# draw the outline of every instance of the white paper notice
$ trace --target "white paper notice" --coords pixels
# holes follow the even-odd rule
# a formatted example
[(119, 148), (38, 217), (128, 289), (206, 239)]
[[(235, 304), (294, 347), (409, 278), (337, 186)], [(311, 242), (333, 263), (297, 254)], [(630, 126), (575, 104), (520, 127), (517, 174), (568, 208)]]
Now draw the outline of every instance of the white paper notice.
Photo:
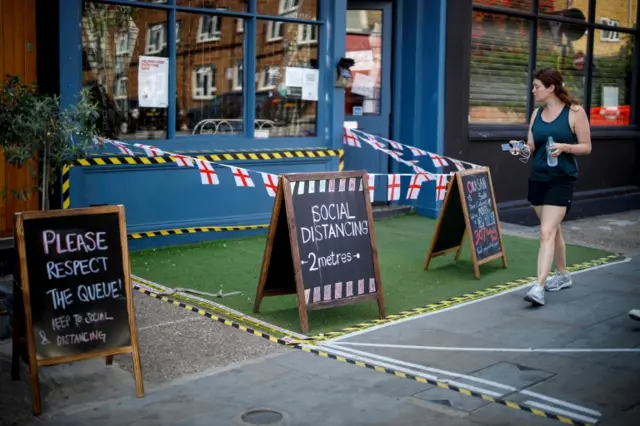
[(303, 87), (303, 74), (305, 70), (304, 68), (292, 67), (286, 67), (285, 72), (285, 86), (290, 87)]
[(168, 108), (168, 58), (160, 57), (139, 56), (138, 84), (138, 101), (140, 107), (151, 107)]
[(362, 96), (366, 98), (374, 98), (375, 82), (373, 78), (368, 75), (360, 73), (356, 73), (352, 85), (351, 92)]
[(302, 100), (314, 101), (318, 101), (318, 92), (319, 70), (315, 69), (304, 69), (303, 77), (302, 96)]

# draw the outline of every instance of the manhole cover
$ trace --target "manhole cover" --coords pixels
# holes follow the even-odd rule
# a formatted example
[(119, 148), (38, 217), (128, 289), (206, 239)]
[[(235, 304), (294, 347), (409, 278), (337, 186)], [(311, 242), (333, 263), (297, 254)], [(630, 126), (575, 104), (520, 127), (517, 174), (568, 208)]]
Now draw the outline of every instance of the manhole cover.
[(277, 411), (261, 409), (262, 410), (255, 410), (244, 413), (241, 417), (242, 421), (248, 424), (253, 425), (272, 425), (278, 423), (283, 420), (283, 415)]

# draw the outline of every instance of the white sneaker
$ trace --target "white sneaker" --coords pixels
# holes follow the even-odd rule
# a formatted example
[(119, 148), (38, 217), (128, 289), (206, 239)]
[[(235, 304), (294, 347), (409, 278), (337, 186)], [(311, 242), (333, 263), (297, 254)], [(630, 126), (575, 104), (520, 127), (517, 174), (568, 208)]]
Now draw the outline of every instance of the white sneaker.
[(535, 305), (539, 306), (543, 306), (545, 303), (545, 291), (543, 287), (536, 281), (527, 293), (523, 299)]
[(563, 289), (570, 288), (572, 285), (572, 281), (571, 277), (569, 273), (563, 274), (556, 271), (555, 275), (547, 279), (546, 285), (545, 286), (545, 290), (551, 292), (559, 291)]
[(636, 320), (640, 321), (640, 309), (631, 309), (633, 310), (629, 311), (629, 317), (635, 320)]

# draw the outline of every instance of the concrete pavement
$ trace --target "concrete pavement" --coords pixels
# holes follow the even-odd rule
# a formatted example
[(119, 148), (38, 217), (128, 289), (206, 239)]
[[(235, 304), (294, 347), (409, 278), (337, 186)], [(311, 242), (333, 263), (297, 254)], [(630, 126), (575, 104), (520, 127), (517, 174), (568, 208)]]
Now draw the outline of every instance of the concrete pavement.
[[(640, 306), (640, 260), (634, 257), (631, 261), (576, 274), (573, 288), (548, 295), (547, 306), (535, 309), (522, 300), (525, 289), (361, 333), (324, 344), (322, 349), (402, 371), (411, 371), (485, 394), (572, 418), (577, 424), (598, 421), (606, 425), (631, 425), (640, 416), (640, 324), (627, 317), (628, 309)], [(429, 385), (290, 350), (171, 381), (157, 387), (149, 386), (145, 398), (135, 399), (132, 377), (121, 375), (120, 395), (93, 392), (93, 400), (58, 408), (49, 406), (43, 417), (28, 424), (61, 425), (238, 425), (241, 414), (254, 409), (269, 409), (281, 414), (261, 414), (281, 418), (280, 425), (415, 425), (419, 424), (474, 425), (516, 424), (547, 425), (559, 424), (552, 420)], [(447, 347), (442, 350), (382, 346), (405, 345)], [(637, 352), (595, 352), (594, 349), (632, 349)], [(530, 349), (557, 350), (535, 352)]]
[[(315, 425), (491, 425), (502, 424), (553, 425), (559, 422), (444, 389), (285, 348), (137, 293), (135, 297), (146, 391), (145, 398), (135, 399), (135, 390), (127, 357), (116, 357), (116, 365), (107, 368), (101, 359), (43, 368), (41, 378), (44, 396), (44, 414), (36, 420), (30, 413), (30, 394), (24, 367), (21, 382), (9, 382), (9, 343), (0, 344), (0, 425), (181, 425), (242, 425), (241, 415), (249, 410), (265, 408), (281, 413), (258, 413), (253, 416), (264, 424)], [(345, 336), (318, 349), (339, 354), (442, 381), (488, 395), (572, 417), (577, 424), (595, 419), (606, 425), (633, 425), (640, 416), (640, 352), (567, 352), (576, 349), (640, 349), (640, 323), (627, 318), (628, 309), (640, 307), (640, 253), (628, 251), (639, 246), (640, 213), (631, 211), (626, 218), (594, 218), (570, 223), (578, 229), (565, 229), (568, 241), (609, 248), (620, 247), (633, 261), (576, 274), (572, 289), (548, 295), (547, 306), (535, 310), (522, 300), (526, 288), (485, 300), (351, 336)], [(506, 232), (535, 237), (535, 229), (506, 228)], [(561, 349), (557, 352), (504, 351), (504, 349)], [(402, 347), (396, 345), (431, 346), (427, 349)], [(280, 424), (266, 422), (281, 417)]]

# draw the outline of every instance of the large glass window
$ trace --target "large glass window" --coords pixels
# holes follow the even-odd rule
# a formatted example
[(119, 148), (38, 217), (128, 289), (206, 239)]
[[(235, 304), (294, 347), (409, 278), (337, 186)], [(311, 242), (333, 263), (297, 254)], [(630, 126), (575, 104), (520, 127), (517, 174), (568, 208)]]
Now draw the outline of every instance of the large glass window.
[[(589, 22), (589, 0), (538, 0), (538, 10), (533, 10), (534, 3), (529, 0), (474, 0), (471, 57), (470, 103), (469, 124), (510, 125), (526, 124), (535, 105), (531, 93), (530, 68), (555, 67), (563, 73), (566, 87), (576, 99), (580, 101), (589, 115), (592, 126), (635, 124), (630, 114), (631, 104), (632, 68), (638, 0), (596, 0), (595, 19)], [(593, 37), (593, 50), (589, 49), (588, 37)], [(591, 58), (591, 71), (588, 73), (587, 58)], [(531, 27), (536, 27), (534, 44)], [(572, 23), (562, 19), (574, 19)]]
[[(310, 24), (296, 24), (277, 21), (259, 20), (257, 28), (256, 76), (256, 101), (255, 110), (257, 134), (261, 137), (300, 137), (316, 135), (319, 72), (318, 67), (318, 26)], [(279, 28), (277, 38), (269, 37), (274, 27)]]
[[(318, 101), (320, 95), (319, 44), (322, 22), (318, 21), (318, 0), (132, 0), (130, 5), (103, 0), (83, 1), (82, 37), (83, 51), (83, 85), (90, 88), (101, 109), (97, 124), (104, 136), (115, 139), (179, 139), (203, 135), (238, 136), (252, 135), (257, 139), (280, 137), (317, 137)], [(255, 42), (247, 43), (248, 34), (255, 35)], [(174, 81), (176, 90), (171, 94), (169, 88)], [(244, 122), (249, 116), (254, 121), (248, 125)], [(169, 12), (175, 8), (175, 22)], [(169, 40), (175, 40), (175, 46), (169, 46)], [(249, 25), (254, 25), (252, 32), (247, 31)], [(254, 1), (254, 10), (248, 7)]]

